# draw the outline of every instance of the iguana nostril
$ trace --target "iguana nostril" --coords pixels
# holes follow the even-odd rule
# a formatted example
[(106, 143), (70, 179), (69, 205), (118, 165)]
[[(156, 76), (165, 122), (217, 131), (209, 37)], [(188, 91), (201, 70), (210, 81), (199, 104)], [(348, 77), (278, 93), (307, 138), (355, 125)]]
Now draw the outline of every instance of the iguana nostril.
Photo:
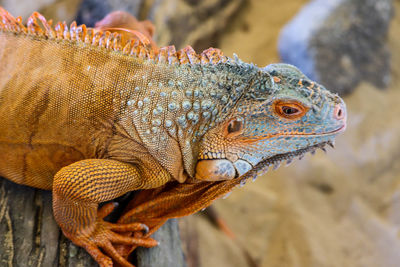
[(343, 120), (345, 117), (345, 111), (343, 107), (339, 104), (335, 106), (334, 114), (335, 118), (339, 120)]

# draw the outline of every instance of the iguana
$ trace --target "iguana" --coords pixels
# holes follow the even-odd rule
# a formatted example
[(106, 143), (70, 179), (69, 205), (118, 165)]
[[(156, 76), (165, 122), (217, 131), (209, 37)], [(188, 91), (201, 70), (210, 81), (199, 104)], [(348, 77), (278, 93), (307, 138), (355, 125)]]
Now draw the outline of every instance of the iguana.
[[(283, 161), (290, 162), (295, 158), (334, 142), (334, 138), (346, 128), (346, 108), (342, 99), (306, 77), (294, 65), (274, 64), (261, 68), (234, 58), (225, 57), (218, 49), (210, 48), (197, 55), (190, 46), (178, 51), (172, 46), (156, 49), (139, 38), (128, 39), (124, 34), (88, 28), (84, 25), (57, 23), (53, 28), (40, 13), (33, 13), (25, 27), (20, 17), (14, 18), (5, 9), (0, 9), (0, 175), (16, 183), (52, 191), (54, 216), (65, 236), (77, 245), (83, 247), (102, 266), (112, 266), (114, 261), (124, 266), (132, 266), (124, 257), (137, 246), (151, 247), (158, 243), (148, 236), (169, 218), (187, 215), (207, 207), (215, 199), (229, 192), (235, 187), (267, 170), (270, 165), (278, 166)], [(135, 190), (141, 190), (116, 224), (107, 222), (102, 219), (113, 210), (114, 204), (110, 203), (98, 210), (98, 204)]]

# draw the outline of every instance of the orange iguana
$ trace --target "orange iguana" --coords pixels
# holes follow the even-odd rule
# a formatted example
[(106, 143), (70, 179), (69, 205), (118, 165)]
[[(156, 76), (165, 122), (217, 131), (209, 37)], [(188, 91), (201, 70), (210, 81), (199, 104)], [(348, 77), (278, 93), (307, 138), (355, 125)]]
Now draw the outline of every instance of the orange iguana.
[[(306, 77), (295, 67), (284, 64), (273, 64), (263, 68), (226, 57), (217, 49), (209, 49), (197, 55), (190, 46), (176, 52), (173, 46), (157, 49), (139, 38), (128, 39), (129, 34), (108, 32), (73, 24), (57, 23), (54, 28), (38, 12), (32, 15), (25, 26), (21, 21), (0, 8), (0, 175), (17, 183), (53, 191), (53, 209), (55, 218), (65, 235), (76, 244), (86, 249), (101, 266), (112, 266), (112, 260), (124, 266), (132, 266), (124, 257), (137, 246), (153, 246), (158, 243), (148, 236), (169, 218), (191, 214), (211, 204), (213, 200), (231, 191), (234, 187), (267, 170), (270, 165), (291, 160), (333, 142), (336, 135), (344, 130), (346, 125), (346, 111), (344, 102), (340, 98)], [(117, 223), (113, 224), (102, 220), (113, 208), (113, 203), (98, 209), (98, 204), (115, 198), (133, 190), (141, 190)]]

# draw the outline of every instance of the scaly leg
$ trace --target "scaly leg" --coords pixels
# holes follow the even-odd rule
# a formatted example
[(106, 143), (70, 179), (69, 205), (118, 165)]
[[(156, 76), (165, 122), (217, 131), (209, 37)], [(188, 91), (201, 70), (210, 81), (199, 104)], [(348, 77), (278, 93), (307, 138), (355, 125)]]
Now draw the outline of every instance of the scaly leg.
[(152, 179), (145, 179), (142, 174), (141, 169), (133, 165), (113, 160), (99, 159), (89, 159), (76, 162), (68, 166), (63, 168), (55, 175), (53, 185), (53, 207), (55, 219), (60, 226), (65, 236), (69, 238), (73, 243), (86, 249), (91, 256), (102, 266), (112, 266), (112, 262), (111, 258), (123, 266), (133, 266), (120, 255), (117, 252), (112, 244), (119, 244), (139, 246), (152, 247), (159, 243), (151, 238), (138, 238), (120, 235), (116, 232), (123, 232), (148, 231), (147, 226), (141, 223), (115, 224), (104, 221), (103, 218), (109, 214), (114, 208), (114, 204), (112, 203), (105, 205), (98, 211), (98, 204), (118, 197), (127, 192), (140, 189), (144, 187), (148, 187)]

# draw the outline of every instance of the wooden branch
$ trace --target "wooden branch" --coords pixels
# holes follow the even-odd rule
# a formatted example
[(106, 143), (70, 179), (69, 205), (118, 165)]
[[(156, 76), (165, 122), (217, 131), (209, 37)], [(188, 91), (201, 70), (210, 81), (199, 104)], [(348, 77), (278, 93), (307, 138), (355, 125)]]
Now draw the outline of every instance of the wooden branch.
[(137, 267), (184, 267), (186, 266), (182, 250), (179, 232), (177, 219), (170, 219), (155, 233), (151, 236), (161, 243), (159, 246), (147, 249), (140, 247), (136, 250), (137, 260)]
[[(37, 266), (48, 267), (59, 266), (64, 267), (87, 266), (97, 266), (96, 262), (87, 254), (85, 250), (72, 244), (68, 239), (63, 236), (53, 217), (51, 192), (31, 188), (15, 184), (0, 177), (0, 266)], [(137, 267), (175, 267), (185, 266), (183, 253), (181, 249), (178, 228), (176, 220), (170, 220), (154, 234), (154, 238), (160, 241), (160, 246), (150, 249), (139, 248), (137, 251)]]

